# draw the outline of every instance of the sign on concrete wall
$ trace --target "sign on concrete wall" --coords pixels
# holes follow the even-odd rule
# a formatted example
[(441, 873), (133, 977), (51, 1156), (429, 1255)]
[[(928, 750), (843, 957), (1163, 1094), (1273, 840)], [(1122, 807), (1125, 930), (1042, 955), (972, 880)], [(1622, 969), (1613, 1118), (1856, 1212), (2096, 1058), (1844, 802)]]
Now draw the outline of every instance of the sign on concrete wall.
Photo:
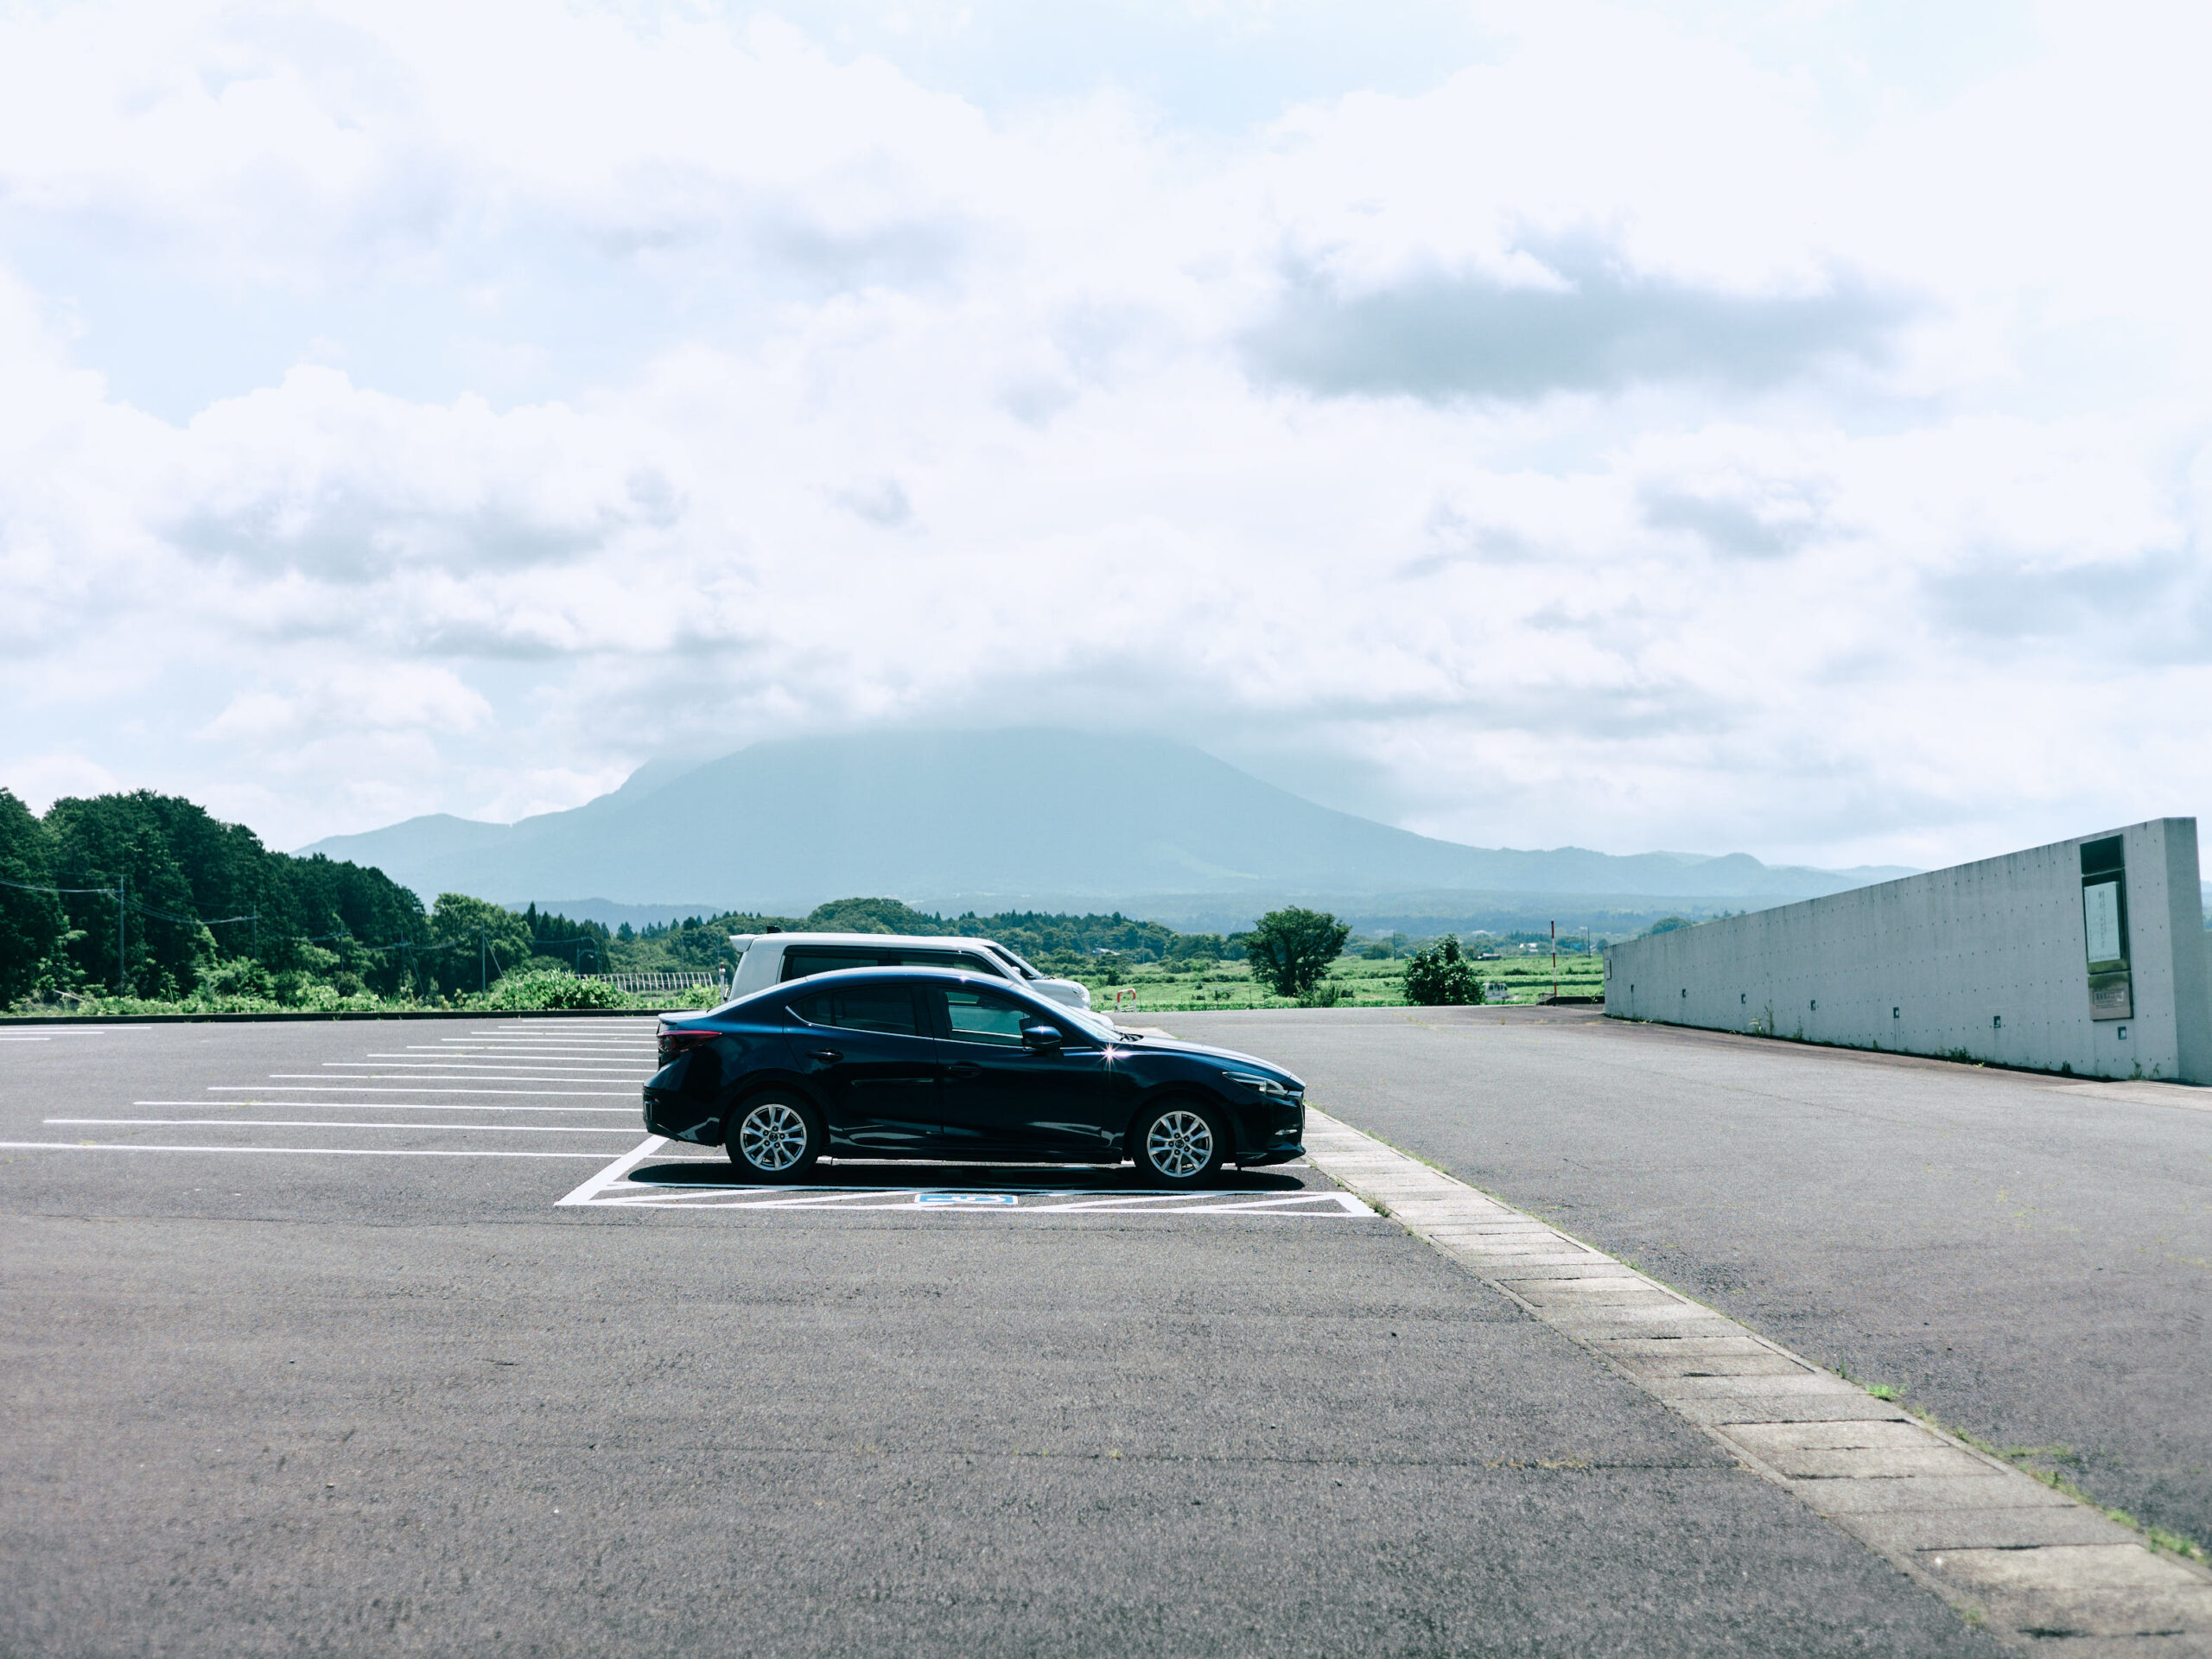
[(2105, 1077), (2149, 1077), (2212, 1083), (2212, 972), (2209, 970), (2195, 819), (2169, 818), (1620, 944), (1606, 950), (1606, 1012), (1618, 1016)]

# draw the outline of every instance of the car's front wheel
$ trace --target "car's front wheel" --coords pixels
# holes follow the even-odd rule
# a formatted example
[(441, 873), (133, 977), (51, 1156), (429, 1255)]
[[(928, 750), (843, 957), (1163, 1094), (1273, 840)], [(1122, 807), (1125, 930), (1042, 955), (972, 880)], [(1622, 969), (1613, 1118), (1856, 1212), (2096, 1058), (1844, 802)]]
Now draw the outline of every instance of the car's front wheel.
[(731, 1162), (748, 1178), (764, 1181), (784, 1181), (799, 1178), (810, 1169), (821, 1154), (823, 1137), (818, 1118), (810, 1107), (789, 1095), (765, 1094), (749, 1097), (735, 1109), (727, 1128), (724, 1144)]
[(1227, 1147), (1217, 1120), (1190, 1102), (1170, 1102), (1147, 1115), (1139, 1124), (1130, 1143), (1134, 1160), (1144, 1177), (1170, 1187), (1195, 1187), (1202, 1185), (1219, 1172)]

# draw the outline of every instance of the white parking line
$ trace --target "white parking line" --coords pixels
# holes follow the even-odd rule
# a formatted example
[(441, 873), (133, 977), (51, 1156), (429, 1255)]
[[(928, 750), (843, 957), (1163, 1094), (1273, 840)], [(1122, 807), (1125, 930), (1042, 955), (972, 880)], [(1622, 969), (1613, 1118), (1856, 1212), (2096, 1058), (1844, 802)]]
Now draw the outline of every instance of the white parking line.
[(365, 1082), (384, 1079), (404, 1079), (415, 1082), (461, 1082), (480, 1083), (502, 1082), (542, 1083), (643, 1081), (644, 1075), (558, 1074), (541, 1076), (501, 1072), (400, 1072), (365, 1070), (355, 1071), (325, 1071), (315, 1073), (268, 1073), (271, 1080), (308, 1081), (317, 1079), (334, 1081)]
[[(637, 1090), (515, 1090), (396, 1085), (390, 1087), (354, 1087), (311, 1084), (296, 1092), (326, 1092), (355, 1094), (391, 1093), (618, 1098), (635, 1098)], [(209, 1085), (210, 1093), (242, 1092), (259, 1089), (259, 1084)]]
[(618, 1159), (557, 1201), (556, 1207), (587, 1205), (593, 1203), (601, 1192), (613, 1183), (622, 1180), (628, 1172), (669, 1142), (664, 1138), (649, 1135), (628, 1154)]
[(658, 1069), (652, 1052), (617, 1056), (564, 1053), (555, 1051), (526, 1051), (517, 1053), (466, 1050), (448, 1052), (435, 1058), (436, 1051), (410, 1054), (401, 1058), (423, 1064), (454, 1063), (561, 1065), (581, 1065), (599, 1068), (619, 1066)]
[(372, 1057), (390, 1058), (478, 1057), (541, 1052), (573, 1054), (588, 1059), (618, 1058), (657, 1053), (657, 1044), (641, 1043), (617, 1048), (574, 1048), (564, 1045), (550, 1044), (524, 1046), (487, 1044), (467, 1045), (409, 1045), (397, 1051), (371, 1051)]
[[(229, 1103), (233, 1105), (321, 1110), (358, 1109), (365, 1104), (379, 1110), (442, 1111), (455, 1109), (448, 1103), (402, 1102), (310, 1102), (257, 1097)], [(639, 1114), (638, 1107), (566, 1107), (517, 1105), (500, 1103), (473, 1103), (465, 1109), (502, 1113), (534, 1112), (562, 1114), (596, 1114), (618, 1115), (634, 1119)], [(129, 1103), (139, 1107), (190, 1107), (204, 1109), (215, 1103), (194, 1099), (191, 1100), (135, 1100)]]
[(1272, 1218), (1379, 1218), (1372, 1210), (1348, 1194), (1326, 1190), (1281, 1194), (1202, 1193), (1176, 1196), (1173, 1207), (1160, 1207), (1157, 1196), (1092, 1191), (1020, 1191), (1008, 1194), (927, 1188), (809, 1189), (700, 1186), (643, 1189), (623, 1181), (582, 1203), (626, 1208), (866, 1211), (913, 1211), (1024, 1216), (1113, 1213), (1146, 1216), (1231, 1215)]
[[(738, 1183), (686, 1183), (677, 1186), (632, 1181), (637, 1166), (677, 1144), (651, 1135), (558, 1201), (556, 1207), (593, 1206), (633, 1209), (702, 1209), (791, 1211), (905, 1211), (909, 1212), (1023, 1215), (1119, 1213), (1146, 1216), (1233, 1215), (1272, 1218), (1380, 1219), (1373, 1210), (1351, 1194), (1333, 1188), (1244, 1194), (1218, 1190), (1169, 1193), (1002, 1186), (853, 1187), (823, 1185), (762, 1187)], [(720, 1160), (671, 1158), (696, 1166)]]
[(565, 1055), (591, 1058), (623, 1058), (655, 1054), (658, 1046), (652, 1044), (583, 1046), (556, 1043), (534, 1044), (449, 1044), (406, 1046), (405, 1052), (416, 1054), (469, 1055), (543, 1054)]
[(547, 1062), (537, 1067), (522, 1059), (499, 1059), (476, 1066), (464, 1059), (406, 1059), (391, 1055), (372, 1055), (366, 1059), (325, 1059), (325, 1066), (378, 1066), (381, 1071), (397, 1066), (411, 1071), (428, 1071), (436, 1065), (448, 1071), (620, 1071), (626, 1074), (637, 1070), (637, 1065), (630, 1059), (568, 1059), (564, 1062)]
[(154, 1152), (202, 1154), (255, 1154), (325, 1156), (569, 1159), (598, 1160), (603, 1154), (587, 1152), (540, 1152), (489, 1150), (303, 1147), (160, 1145), (130, 1142), (48, 1142), (0, 1141), (0, 1149), (49, 1149), (72, 1151)]
[(494, 1039), (487, 1041), (448, 1037), (435, 1045), (408, 1045), (408, 1048), (425, 1052), (514, 1052), (531, 1049), (582, 1053), (653, 1052), (656, 1043), (642, 1039), (607, 1041), (555, 1038)]
[(48, 1040), (53, 1038), (104, 1036), (112, 1034), (149, 1032), (155, 1028), (150, 1026), (120, 1025), (112, 1027), (64, 1027), (33, 1033), (12, 1034), (0, 1040)]
[(601, 1135), (628, 1134), (627, 1128), (614, 1126), (565, 1126), (349, 1122), (337, 1121), (292, 1121), (241, 1119), (47, 1118), (42, 1122), (48, 1126), (285, 1127), (394, 1130), (411, 1133), (423, 1131), (458, 1131), (512, 1133), (561, 1133)]

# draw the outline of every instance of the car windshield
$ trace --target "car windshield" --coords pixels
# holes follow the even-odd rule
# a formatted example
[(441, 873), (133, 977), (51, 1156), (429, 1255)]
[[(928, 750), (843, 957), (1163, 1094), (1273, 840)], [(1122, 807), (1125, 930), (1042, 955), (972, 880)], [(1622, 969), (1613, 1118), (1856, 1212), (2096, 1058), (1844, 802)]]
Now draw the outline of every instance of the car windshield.
[(1110, 1044), (1117, 1039), (1117, 1029), (1110, 1021), (1094, 1013), (1070, 1006), (1055, 1004), (1048, 1018), (1055, 1023), (1072, 1025), (1102, 1045)]
[(995, 942), (988, 942), (988, 948), (995, 955), (1016, 969), (1022, 976), (1032, 980), (1045, 977), (1015, 951)]

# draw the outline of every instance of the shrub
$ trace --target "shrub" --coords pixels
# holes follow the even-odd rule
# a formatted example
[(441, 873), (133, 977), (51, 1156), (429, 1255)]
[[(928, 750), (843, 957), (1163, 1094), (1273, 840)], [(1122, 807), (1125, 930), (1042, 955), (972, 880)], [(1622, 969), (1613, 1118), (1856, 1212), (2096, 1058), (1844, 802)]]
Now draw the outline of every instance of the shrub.
[(666, 1010), (704, 1010), (720, 1007), (725, 999), (724, 987), (709, 983), (694, 986), (677, 993), (662, 994), (652, 999)]
[(1481, 1004), (1485, 1000), (1476, 964), (1464, 957), (1456, 936), (1447, 934), (1438, 944), (1414, 952), (1409, 959), (1406, 979), (1406, 993), (1410, 1002), (1430, 1006)]
[(1308, 993), (1341, 952), (1351, 930), (1329, 913), (1292, 906), (1262, 916), (1244, 943), (1253, 974), (1281, 996), (1298, 998)]
[(278, 996), (270, 972), (262, 963), (246, 957), (215, 960), (201, 970), (198, 989), (208, 999), (217, 1001), (226, 998), (258, 1002), (275, 1002)]
[(636, 1005), (627, 995), (605, 981), (579, 978), (565, 968), (533, 968), (504, 975), (486, 995), (475, 999), (477, 1005), (493, 1010), (520, 1011), (573, 1008), (628, 1008)]

